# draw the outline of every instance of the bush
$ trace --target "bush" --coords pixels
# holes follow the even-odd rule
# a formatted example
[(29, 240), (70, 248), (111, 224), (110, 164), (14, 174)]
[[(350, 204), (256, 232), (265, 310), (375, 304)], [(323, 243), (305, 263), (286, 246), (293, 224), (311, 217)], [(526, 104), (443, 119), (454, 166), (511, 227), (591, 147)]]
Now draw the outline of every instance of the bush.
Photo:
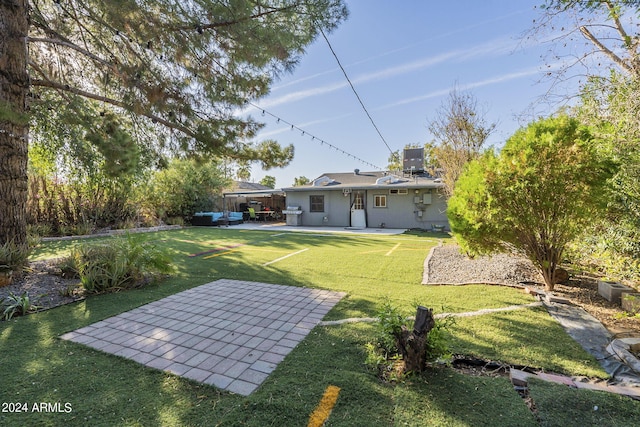
[(11, 271), (18, 271), (23, 269), (28, 263), (28, 258), (31, 252), (29, 245), (22, 245), (16, 244), (12, 241), (0, 245), (0, 265), (8, 267)]
[(18, 296), (11, 292), (8, 296), (0, 300), (0, 306), (2, 310), (2, 316), (4, 320), (9, 320), (16, 315), (24, 315), (29, 312), (37, 310), (37, 306), (33, 304), (28, 292), (25, 291), (22, 295)]
[(27, 216), (28, 222), (36, 231), (40, 235), (79, 235), (90, 234), (94, 228), (113, 227), (120, 223), (127, 221), (135, 221), (139, 213), (136, 203), (133, 184), (124, 179), (120, 181), (104, 177), (98, 175), (90, 178), (78, 178), (63, 183), (51, 177), (30, 175), (29, 184), (29, 196), (27, 206)]
[(518, 131), (509, 138), (498, 156), (490, 152), (469, 164), (457, 183), (453, 197), (449, 199), (447, 213), (452, 231), (463, 249), (473, 255), (490, 254), (496, 252), (515, 252), (527, 257), (543, 275), (547, 291), (552, 291), (556, 281), (556, 269), (562, 261), (565, 247), (606, 211), (606, 204), (610, 199), (609, 180), (617, 170), (617, 165), (605, 146), (586, 128), (567, 115), (537, 121)]
[(170, 218), (190, 218), (195, 212), (216, 210), (221, 201), (221, 189), (228, 185), (228, 181), (224, 178), (221, 167), (213, 161), (201, 162), (194, 160), (173, 159), (167, 168), (159, 171), (150, 180), (149, 187), (144, 198), (147, 208), (163, 220)]
[(584, 235), (569, 244), (566, 251), (565, 257), (572, 265), (576, 269), (584, 270), (590, 273), (612, 278), (636, 282), (640, 281), (640, 235), (635, 227), (630, 223), (605, 217), (600, 224), (586, 230)]
[(377, 346), (384, 352), (386, 357), (398, 355), (398, 350), (396, 338), (400, 333), (403, 326), (409, 327), (409, 321), (406, 315), (403, 315), (400, 310), (389, 302), (385, 302), (379, 310), (377, 316), (379, 320), (376, 324), (377, 338)]
[(169, 256), (158, 248), (129, 235), (124, 238), (115, 238), (104, 243), (96, 244), (85, 244), (73, 250), (70, 256), (61, 261), (59, 265), (65, 275), (74, 275), (79, 278), (84, 289), (90, 293), (114, 292), (123, 289), (138, 287), (143, 285), (159, 275), (172, 273), (173, 269)]

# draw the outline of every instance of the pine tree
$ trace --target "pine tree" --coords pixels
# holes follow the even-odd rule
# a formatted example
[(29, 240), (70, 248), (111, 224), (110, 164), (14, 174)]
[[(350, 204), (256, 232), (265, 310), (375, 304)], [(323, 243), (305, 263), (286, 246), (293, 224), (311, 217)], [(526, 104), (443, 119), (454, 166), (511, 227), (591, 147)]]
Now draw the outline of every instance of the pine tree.
[[(27, 190), (26, 164), (29, 125), (39, 130), (38, 121), (47, 121), (48, 127), (64, 131), (66, 126), (78, 129), (106, 156), (120, 157), (113, 161), (116, 170), (136, 163), (130, 160), (132, 143), (125, 130), (146, 135), (157, 150), (169, 150), (227, 158), (238, 161), (259, 161), (266, 168), (286, 165), (293, 157), (293, 147), (282, 147), (272, 141), (257, 143), (251, 141), (263, 125), (251, 118), (240, 118), (239, 112), (250, 102), (267, 94), (271, 83), (280, 73), (291, 70), (320, 30), (331, 31), (347, 16), (343, 0), (155, 0), (151, 2), (139, 0), (1, 0), (0, 5), (0, 244), (11, 240), (23, 244), (26, 239), (25, 205)], [(115, 142), (119, 149), (109, 148)]]

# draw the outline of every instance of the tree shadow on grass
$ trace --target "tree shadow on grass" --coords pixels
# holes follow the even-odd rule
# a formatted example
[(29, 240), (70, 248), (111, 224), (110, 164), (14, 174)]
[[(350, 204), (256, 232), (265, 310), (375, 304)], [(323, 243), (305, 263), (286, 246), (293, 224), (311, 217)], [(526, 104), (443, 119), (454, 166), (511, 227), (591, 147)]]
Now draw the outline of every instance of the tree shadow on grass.
[(640, 417), (640, 403), (630, 398), (610, 393), (587, 390), (581, 390), (558, 384), (551, 383), (540, 380), (533, 379), (528, 382), (529, 394), (536, 408), (540, 426), (636, 426)]
[(543, 307), (488, 314), (469, 318), (458, 318), (451, 332), (451, 344), (454, 352), (486, 359), (493, 360), (566, 374), (605, 378), (608, 376), (593, 356), (588, 353), (564, 331), (560, 325), (551, 318)]
[(375, 375), (367, 370), (364, 364), (365, 357), (364, 344), (373, 338), (371, 325), (359, 324), (346, 326), (316, 327), (287, 357), (257, 391), (246, 400), (242, 408), (229, 413), (223, 420), (223, 425), (238, 425), (261, 426), (270, 425), (303, 426), (308, 424), (309, 417), (319, 403), (325, 390), (329, 386), (339, 387), (340, 391), (337, 400), (326, 425), (349, 426), (376, 426), (393, 425), (393, 386), (381, 383)]
[[(251, 419), (265, 419), (252, 409), (252, 405), (272, 407), (272, 394), (246, 398), (222, 392), (213, 388), (142, 366), (135, 362), (97, 351), (82, 345), (58, 339), (62, 334), (173, 294), (222, 278), (258, 281), (299, 286), (313, 286), (312, 282), (303, 280), (287, 271), (256, 264), (253, 256), (239, 251), (231, 256), (208, 260), (185, 256), (200, 245), (195, 239), (204, 241), (219, 238), (229, 241), (229, 233), (183, 230), (139, 236), (149, 242), (167, 246), (176, 257), (178, 275), (141, 288), (110, 294), (89, 296), (83, 301), (0, 324), (2, 340), (0, 344), (1, 372), (0, 387), (8, 400), (70, 403), (71, 413), (49, 414), (32, 412), (19, 415), (0, 415), (0, 424), (33, 425), (83, 425), (92, 424), (115, 425), (129, 424), (154, 425), (212, 425), (224, 419), (226, 424), (235, 425), (237, 419), (245, 419), (257, 426)], [(282, 419), (292, 412), (301, 417), (295, 396), (290, 395), (290, 390), (308, 390), (307, 373), (315, 370), (320, 377), (326, 372), (317, 360), (311, 365), (302, 357), (306, 372), (285, 372), (286, 378), (273, 375), (277, 384), (287, 384), (281, 394), (294, 398), (290, 402), (286, 398), (275, 412)], [(319, 238), (311, 236), (296, 236), (292, 239), (279, 242), (280, 246), (292, 249), (316, 242)], [(241, 237), (250, 242), (262, 238), (266, 233), (245, 234)], [(318, 402), (314, 392), (303, 404), (303, 408), (312, 407)], [(330, 241), (328, 236), (321, 242), (352, 247), (355, 242)], [(322, 360), (337, 359), (325, 353)], [(65, 245), (53, 249), (61, 251), (69, 247)], [(338, 352), (348, 354), (349, 348)], [(235, 414), (227, 418), (229, 411)]]
[[(186, 229), (141, 235), (137, 238), (169, 249), (176, 258), (177, 274), (158, 283), (120, 293), (90, 296), (86, 300), (0, 324), (0, 386), (7, 401), (70, 403), (71, 413), (0, 414), (0, 424), (27, 425), (215, 425), (269, 425), (275, 420), (295, 420), (304, 425), (328, 384), (343, 388), (334, 412), (337, 425), (391, 425), (393, 409), (392, 388), (382, 384), (364, 369), (362, 347), (368, 325), (350, 325), (329, 330), (319, 330), (300, 344), (257, 391), (247, 398), (231, 394), (143, 366), (138, 363), (59, 339), (60, 335), (162, 298), (221, 278), (247, 280), (297, 286), (318, 287), (311, 277), (279, 267), (261, 265), (250, 252), (237, 251), (231, 256), (206, 260), (188, 255), (209, 248), (214, 244), (259, 242), (292, 251), (308, 246), (321, 245), (347, 251), (376, 242), (388, 244), (383, 238), (299, 235), (293, 233), (272, 237), (269, 232), (245, 232), (225, 230)], [(359, 295), (350, 300), (357, 311), (374, 312), (377, 300)], [(67, 249), (71, 243), (54, 244), (48, 256)]]
[(414, 376), (404, 383), (396, 387), (394, 397), (396, 408), (394, 414), (395, 425), (423, 426), (421, 425), (438, 426), (533, 426), (537, 425), (534, 417), (507, 378), (477, 377), (464, 375), (443, 367), (428, 370), (419, 376)]

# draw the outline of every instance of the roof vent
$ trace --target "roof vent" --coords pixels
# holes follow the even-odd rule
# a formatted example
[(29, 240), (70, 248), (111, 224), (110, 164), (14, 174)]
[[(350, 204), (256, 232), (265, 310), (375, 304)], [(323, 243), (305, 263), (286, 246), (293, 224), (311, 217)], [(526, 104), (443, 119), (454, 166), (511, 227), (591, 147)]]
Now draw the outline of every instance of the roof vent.
[(397, 183), (401, 181), (398, 177), (392, 175), (388, 175), (377, 179), (376, 181), (376, 185), (389, 184), (393, 184)]
[(312, 186), (316, 187), (319, 186), (326, 185), (330, 184), (334, 182), (334, 180), (328, 177), (323, 175), (323, 176), (316, 179), (312, 182)]
[(360, 170), (356, 168), (355, 170), (354, 168), (354, 175), (359, 175)]

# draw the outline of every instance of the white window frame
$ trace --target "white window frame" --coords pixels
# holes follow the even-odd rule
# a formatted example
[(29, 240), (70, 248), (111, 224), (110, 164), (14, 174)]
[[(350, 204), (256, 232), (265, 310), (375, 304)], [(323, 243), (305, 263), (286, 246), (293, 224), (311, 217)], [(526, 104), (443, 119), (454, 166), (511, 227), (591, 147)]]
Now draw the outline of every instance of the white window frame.
[(406, 188), (397, 188), (395, 189), (391, 189), (389, 190), (389, 194), (403, 195), (407, 195), (408, 193), (408, 189)]
[[(387, 208), (387, 195), (385, 194), (374, 194), (374, 208)], [(383, 201), (383, 203), (379, 202)]]

